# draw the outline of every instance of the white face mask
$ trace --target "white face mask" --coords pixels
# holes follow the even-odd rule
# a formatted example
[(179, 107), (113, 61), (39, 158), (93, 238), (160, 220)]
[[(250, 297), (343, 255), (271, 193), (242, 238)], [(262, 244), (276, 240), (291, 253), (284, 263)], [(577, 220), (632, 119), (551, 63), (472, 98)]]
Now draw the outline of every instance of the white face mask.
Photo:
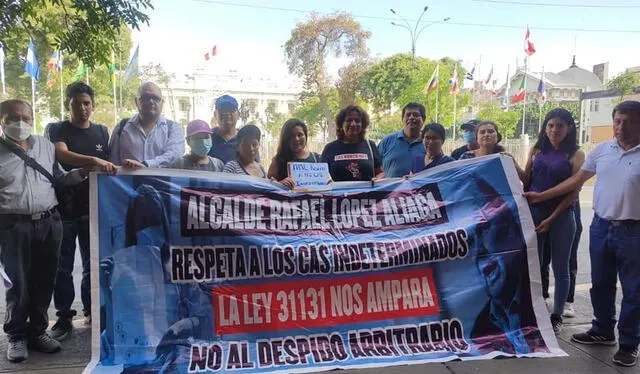
[(26, 122), (22, 120), (10, 123), (4, 127), (3, 131), (5, 135), (12, 139), (16, 141), (23, 141), (27, 139), (31, 136), (32, 130), (32, 126)]

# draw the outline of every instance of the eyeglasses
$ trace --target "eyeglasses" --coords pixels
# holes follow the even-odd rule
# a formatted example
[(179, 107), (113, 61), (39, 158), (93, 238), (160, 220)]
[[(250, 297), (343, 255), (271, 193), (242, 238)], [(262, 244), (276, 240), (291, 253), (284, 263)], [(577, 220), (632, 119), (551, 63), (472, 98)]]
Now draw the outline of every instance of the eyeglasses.
[(161, 102), (163, 98), (156, 95), (143, 95), (138, 98), (140, 102), (146, 102), (150, 101), (156, 104)]

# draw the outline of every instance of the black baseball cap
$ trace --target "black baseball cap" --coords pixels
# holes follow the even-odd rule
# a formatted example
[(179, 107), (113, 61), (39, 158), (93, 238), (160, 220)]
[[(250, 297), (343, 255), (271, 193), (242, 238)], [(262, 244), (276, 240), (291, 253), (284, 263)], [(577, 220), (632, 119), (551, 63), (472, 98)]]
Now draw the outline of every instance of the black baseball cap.
[(465, 131), (474, 131), (481, 121), (477, 120), (473, 119), (475, 120), (470, 120), (461, 125), (461, 129)]

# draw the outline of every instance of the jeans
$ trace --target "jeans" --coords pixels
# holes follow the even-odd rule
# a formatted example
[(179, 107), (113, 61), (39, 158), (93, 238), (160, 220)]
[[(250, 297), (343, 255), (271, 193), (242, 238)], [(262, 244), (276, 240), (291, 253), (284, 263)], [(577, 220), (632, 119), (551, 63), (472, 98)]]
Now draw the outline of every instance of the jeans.
[(82, 216), (78, 218), (71, 218), (63, 220), (63, 238), (60, 252), (60, 256), (55, 289), (53, 297), (58, 317), (71, 318), (76, 315), (76, 310), (70, 310), (75, 297), (75, 291), (73, 281), (73, 273), (76, 245), (76, 236), (78, 239), (82, 263), (81, 299), (83, 306), (83, 312), (85, 316), (91, 315), (90, 266), (89, 223), (89, 216)]
[[(581, 220), (581, 209), (578, 201), (576, 200), (574, 207), (574, 217), (576, 224), (576, 230), (572, 244), (569, 264), (570, 278), (569, 294), (568, 294), (566, 302), (572, 304), (574, 301), (577, 271), (578, 264), (577, 259), (577, 253), (583, 228)], [(550, 241), (546, 241), (540, 258), (541, 266), (541, 272), (543, 295), (544, 298), (549, 298), (549, 268), (551, 261), (551, 256)]]
[[(545, 259), (544, 250), (547, 241), (550, 249), (550, 258), (555, 280), (554, 305), (552, 314), (562, 315), (564, 307), (569, 291), (570, 281), (569, 266), (572, 244), (576, 228), (573, 208), (570, 207), (558, 216), (552, 223), (549, 231), (537, 234), (539, 256), (541, 269), (545, 268), (544, 263)], [(531, 211), (536, 226), (549, 216), (549, 212), (543, 209), (538, 209), (534, 207)]]
[(623, 296), (618, 326), (620, 345), (637, 346), (640, 342), (640, 221), (611, 221), (601, 218), (595, 215), (590, 228), (590, 251), (592, 286), (590, 293), (595, 317), (592, 322), (592, 330), (599, 335), (609, 336), (613, 337), (616, 323), (615, 314), (616, 283), (619, 275)]
[(6, 316), (4, 324), (4, 331), (11, 341), (19, 339), (36, 337), (45, 332), (49, 322), (47, 313), (53, 292), (59, 253), (62, 236), (62, 224), (58, 213), (54, 212), (49, 217), (34, 221), (17, 219), (15, 215), (0, 215), (0, 259), (6, 290)]
[(574, 303), (575, 292), (577, 271), (578, 266), (577, 255), (578, 249), (583, 228), (581, 220), (581, 212), (580, 205), (577, 200), (574, 206), (574, 217), (576, 224), (576, 230), (573, 241), (571, 250), (570, 259), (570, 264), (569, 268), (570, 272), (570, 284), (569, 293), (566, 301), (569, 303)]

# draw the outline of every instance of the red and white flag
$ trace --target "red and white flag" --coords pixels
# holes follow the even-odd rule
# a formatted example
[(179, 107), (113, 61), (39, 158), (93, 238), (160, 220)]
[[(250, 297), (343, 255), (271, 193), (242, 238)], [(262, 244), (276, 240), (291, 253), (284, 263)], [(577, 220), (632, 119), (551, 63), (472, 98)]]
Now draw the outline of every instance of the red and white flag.
[(217, 54), (217, 45), (214, 45), (211, 50), (211, 51), (204, 54), (204, 57), (206, 61), (209, 61), (211, 58), (216, 56)]
[(530, 31), (528, 27), (527, 28), (525, 36), (525, 47), (524, 51), (528, 56), (532, 56), (536, 51), (534, 43), (530, 40)]

